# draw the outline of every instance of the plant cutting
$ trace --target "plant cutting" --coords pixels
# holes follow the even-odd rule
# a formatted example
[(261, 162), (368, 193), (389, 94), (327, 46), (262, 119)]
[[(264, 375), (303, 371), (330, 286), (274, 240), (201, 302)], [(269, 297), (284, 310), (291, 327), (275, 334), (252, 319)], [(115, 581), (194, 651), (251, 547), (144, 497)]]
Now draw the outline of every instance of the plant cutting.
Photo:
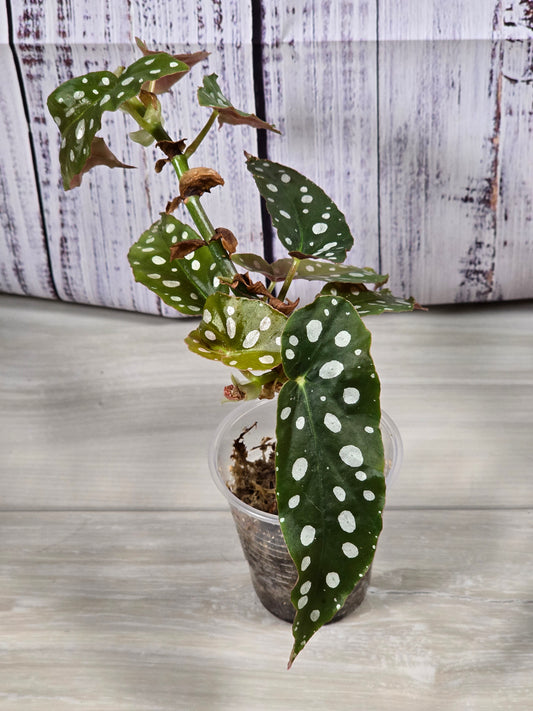
[[(237, 239), (227, 227), (213, 227), (202, 202), (202, 195), (223, 184), (223, 166), (190, 166), (190, 161), (213, 125), (241, 124), (276, 132), (275, 126), (234, 107), (223, 93), (216, 74), (205, 75), (196, 97), (206, 112), (206, 123), (191, 142), (167, 134), (159, 98), (208, 54), (173, 55), (150, 50), (137, 39), (143, 56), (127, 67), (87, 73), (61, 84), (48, 98), (48, 108), (61, 133), (60, 162), (64, 189), (78, 188), (85, 173), (97, 165), (127, 168), (98, 135), (104, 112), (125, 111), (138, 125), (129, 138), (145, 146), (155, 145), (161, 152), (154, 170), (173, 169), (177, 177), (177, 189), (158, 219), (140, 236), (127, 255), (135, 278), (184, 315), (201, 318), (186, 339), (189, 350), (234, 369), (224, 393), (228, 400), (274, 400), (276, 412), (274, 467), (274, 503), (285, 543), (294, 564), (296, 583), (292, 591), (294, 641), (289, 666), (319, 627), (332, 620), (370, 568), (381, 529), (385, 498), (384, 453), (381, 428), (380, 383), (370, 352), (371, 337), (361, 318), (371, 314), (408, 311), (418, 307), (414, 299), (397, 298), (383, 287), (388, 277), (368, 268), (344, 263), (354, 241), (343, 213), (320, 187), (288, 166), (245, 153), (245, 165), (264, 202), (287, 256), (270, 263), (261, 255), (239, 252)], [(290, 300), (290, 286), (301, 280), (323, 282), (322, 290), (311, 304), (301, 306), (297, 298)], [(254, 281), (249, 272), (263, 275), (266, 281)], [(188, 213), (190, 225), (174, 215)]]

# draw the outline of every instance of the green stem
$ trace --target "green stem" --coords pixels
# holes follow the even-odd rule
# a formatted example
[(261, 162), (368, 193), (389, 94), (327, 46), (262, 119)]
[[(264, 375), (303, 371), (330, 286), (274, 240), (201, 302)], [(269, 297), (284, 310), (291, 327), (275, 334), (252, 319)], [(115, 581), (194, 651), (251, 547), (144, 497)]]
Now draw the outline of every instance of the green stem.
[[(122, 108), (135, 119), (139, 125), (147, 131), (158, 141), (173, 141), (161, 124), (149, 124), (143, 120), (144, 106), (140, 101), (131, 100), (123, 103)], [(202, 205), (198, 196), (188, 197), (185, 205), (203, 239), (207, 242), (213, 237), (215, 230)], [(214, 258), (219, 262), (222, 276), (232, 276), (236, 274), (236, 270), (220, 240), (207, 244)], [(170, 160), (179, 180), (189, 169), (187, 155), (177, 155)], [(209, 122), (209, 120), (200, 133), (199, 136), (203, 133)]]
[(202, 129), (196, 137), (190, 144), (186, 150), (184, 155), (188, 159), (192, 156), (206, 136), (213, 125), (218, 115), (218, 111), (213, 110), (208, 120)]
[[(192, 196), (186, 199), (185, 205), (203, 239), (208, 242), (208, 246), (213, 256), (219, 263), (222, 268), (221, 276), (232, 276), (236, 274), (236, 270), (220, 240), (209, 242), (215, 233), (215, 229), (209, 219), (202, 205), (198, 196)], [(172, 158), (171, 162), (179, 180), (189, 169), (188, 161), (186, 155), (179, 155)]]
[(294, 257), (291, 265), (279, 294), (278, 297), (280, 301), (284, 301), (286, 297), (288, 290), (295, 275), (297, 270), (298, 265), (300, 260)]

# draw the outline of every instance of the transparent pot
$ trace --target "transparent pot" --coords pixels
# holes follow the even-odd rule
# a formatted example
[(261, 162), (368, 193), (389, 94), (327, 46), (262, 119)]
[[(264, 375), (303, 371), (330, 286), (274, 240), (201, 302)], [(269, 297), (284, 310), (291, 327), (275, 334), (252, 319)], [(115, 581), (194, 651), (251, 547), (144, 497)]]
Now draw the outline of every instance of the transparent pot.
[[(232, 406), (232, 410), (220, 423), (210, 447), (209, 458), (210, 471), (216, 485), (229, 502), (244, 554), (249, 564), (253, 586), (262, 604), (274, 615), (289, 622), (293, 621), (295, 612), (290, 596), (298, 577), (296, 568), (290, 556), (281, 531), (278, 516), (255, 509), (242, 501), (231, 492), (226, 483), (232, 480), (231, 457), (234, 442), (244, 430), (257, 422), (256, 426), (247, 436), (247, 445), (258, 445), (263, 437), (275, 437), (277, 399), (246, 402), (238, 406)], [(390, 417), (382, 411), (381, 428), (385, 457), (385, 475), (388, 488), (396, 476), (401, 465), (403, 450), (399, 431)], [(363, 600), (370, 582), (370, 568), (350, 594), (342, 607), (332, 620), (338, 620), (357, 608)]]

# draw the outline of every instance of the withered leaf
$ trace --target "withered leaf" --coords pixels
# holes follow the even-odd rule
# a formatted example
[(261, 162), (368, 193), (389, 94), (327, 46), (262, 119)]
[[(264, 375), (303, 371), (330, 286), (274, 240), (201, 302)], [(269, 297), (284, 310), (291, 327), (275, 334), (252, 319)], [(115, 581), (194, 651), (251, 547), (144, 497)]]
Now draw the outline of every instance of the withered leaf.
[(136, 167), (123, 163), (114, 155), (106, 144), (103, 138), (99, 137), (94, 137), (91, 143), (89, 156), (80, 173), (73, 176), (70, 182), (69, 189), (80, 186), (83, 174), (87, 172), (97, 165), (105, 165), (111, 168), (121, 167), (130, 169)]
[(248, 114), (239, 111), (233, 107), (228, 107), (218, 108), (217, 106), (219, 124), (221, 127), (224, 123), (232, 125), (247, 125), (257, 129), (267, 129), (277, 133), (281, 132), (272, 125), (261, 119), (254, 114)]
[(174, 197), (172, 200), (167, 203), (165, 210), (166, 214), (170, 214), (181, 204), (182, 200), (182, 199), (179, 195), (178, 197)]
[(205, 241), (202, 239), (188, 239), (173, 245), (170, 249), (170, 261), (177, 259), (182, 259), (187, 255), (206, 245)]
[(223, 185), (224, 181), (217, 171), (210, 168), (200, 167), (196, 167), (185, 172), (182, 176), (179, 183), (180, 189), (180, 195), (183, 200), (193, 196), (200, 196), (206, 192), (210, 192), (210, 189), (218, 185)]
[(156, 96), (153, 92), (142, 89), (139, 94), (139, 98), (145, 107), (150, 107), (157, 111), (160, 107), (159, 101)]
[(185, 149), (186, 143), (184, 139), (181, 139), (177, 141), (168, 141), (166, 140), (157, 142), (155, 145), (163, 151), (169, 160), (176, 156), (182, 155)]
[(285, 303), (269, 292), (265, 285), (260, 282), (252, 282), (248, 272), (243, 274), (239, 273), (234, 276), (233, 281), (229, 286), (234, 289), (241, 285), (251, 294), (265, 296), (269, 305), (281, 313), (288, 316), (295, 310), (299, 303), (299, 298), (293, 302), (288, 299)]
[(181, 139), (177, 141), (160, 141), (156, 143), (156, 146), (162, 150), (167, 155), (167, 159), (160, 159), (156, 161), (155, 168), (155, 173), (160, 173), (166, 164), (171, 161), (172, 158), (183, 154), (186, 143), (184, 139)]
[[(189, 72), (181, 71), (157, 79), (153, 82), (146, 82), (143, 88), (149, 84), (154, 94), (161, 94), (169, 91), (174, 84)], [(172, 55), (177, 61), (184, 62), (190, 68), (207, 58), (209, 52), (203, 51), (199, 51), (194, 53), (178, 54)], [(144, 42), (140, 38), (136, 37), (135, 39), (138, 47), (144, 55), (159, 54), (154, 50), (149, 50)]]
[(224, 248), (229, 255), (233, 254), (237, 251), (238, 242), (236, 238), (232, 232), (228, 228), (215, 228), (215, 233), (212, 239), (215, 240), (220, 240)]
[(271, 306), (285, 315), (288, 316), (296, 309), (298, 305), (300, 300), (299, 298), (295, 301), (288, 300), (285, 302), (280, 301), (276, 296), (270, 295), (269, 301), (269, 305)]

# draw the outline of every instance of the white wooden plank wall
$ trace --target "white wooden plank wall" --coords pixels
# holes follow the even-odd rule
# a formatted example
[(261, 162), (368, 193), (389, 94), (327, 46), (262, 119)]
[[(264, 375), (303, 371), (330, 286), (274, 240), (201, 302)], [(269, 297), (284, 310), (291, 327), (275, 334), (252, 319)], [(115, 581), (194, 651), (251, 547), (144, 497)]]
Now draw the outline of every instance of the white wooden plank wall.
[(2, 80), (0, 86), (0, 289), (11, 293), (31, 295), (42, 297), (55, 297), (55, 292), (52, 284), (42, 223), (26, 119), (18, 82), (16, 66), (8, 44), (8, 30), (7, 9), (4, 2), (0, 0), (0, 66), (2, 70)]
[[(9, 3), (16, 56), (22, 71), (24, 96), (29, 110), (47, 238), (43, 231), (29, 141), (13, 55), (8, 45), (7, 4), (0, 5), (0, 49), (5, 78), (0, 91), (0, 127), (7, 139), (0, 141), (0, 291), (54, 297), (54, 284), (60, 299), (168, 315), (175, 314), (133, 281), (126, 257), (128, 247), (159, 214), (176, 187), (169, 170), (157, 177), (153, 172), (154, 150), (123, 142), (124, 132), (133, 128), (129, 118), (117, 113), (104, 123), (104, 134), (123, 161), (140, 167), (135, 171), (99, 169), (84, 177), (82, 188), (65, 194), (61, 188), (57, 155), (59, 135), (45, 108), (45, 98), (57, 83), (77, 73), (127, 63), (135, 57), (134, 36), (141, 36), (150, 44), (176, 53), (204, 48), (214, 52), (202, 68), (196, 68), (165, 101), (170, 133), (191, 139), (207, 115), (191, 102), (203, 70), (218, 72), (225, 91), (239, 108), (255, 110), (252, 51), (253, 18), (261, 23), (263, 83), (266, 118), (282, 128), (283, 136), (268, 135), (268, 157), (294, 166), (322, 185), (336, 200), (351, 224), (356, 242), (350, 261), (390, 272), (394, 291), (430, 303), (528, 298), (533, 297), (533, 107), (533, 2), (526, 0), (425, 1), (365, 0), (333, 2), (329, 0), (230, 0), (216, 3), (161, 0), (150, 4), (120, 0), (4, 0)], [(242, 159), (242, 150), (257, 151), (256, 137), (251, 129), (224, 127), (224, 136), (213, 134), (198, 156), (198, 162), (220, 168), (228, 186), (204, 198), (214, 223), (235, 230), (243, 249), (263, 250), (260, 205)], [(317, 290), (303, 288), (304, 297)], [(231, 203), (238, 194), (237, 210)]]

